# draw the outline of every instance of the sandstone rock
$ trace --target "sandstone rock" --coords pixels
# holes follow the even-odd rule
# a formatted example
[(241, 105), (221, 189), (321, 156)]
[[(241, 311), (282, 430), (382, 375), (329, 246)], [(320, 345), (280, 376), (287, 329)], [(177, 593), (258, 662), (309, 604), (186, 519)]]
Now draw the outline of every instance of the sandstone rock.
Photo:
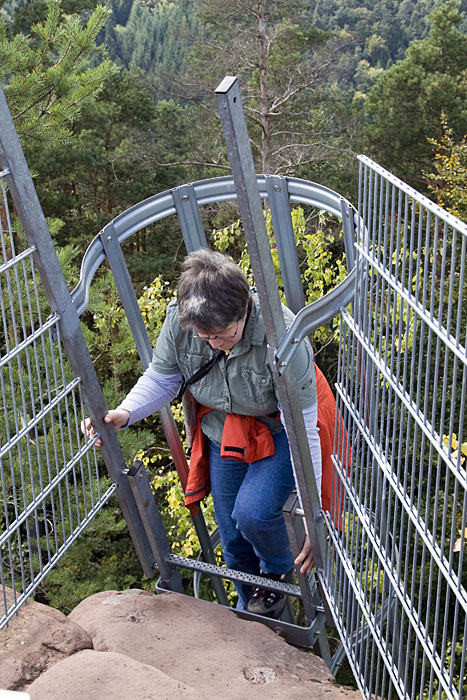
[[(19, 691), (24, 690), (45, 670), (62, 659), (80, 650), (92, 648), (91, 636), (82, 628), (59, 611), (39, 603), (29, 601), (0, 633), (0, 688)], [(13, 593), (10, 589), (6, 589), (8, 604), (11, 604)]]
[[(265, 626), (254, 622), (242, 620), (230, 609), (186, 596), (170, 593), (158, 595), (139, 590), (129, 590), (124, 592), (108, 591), (94, 595), (84, 601), (70, 614), (70, 618), (90, 633), (95, 651), (119, 653), (158, 669), (179, 682), (197, 690), (205, 697), (221, 697), (225, 700), (284, 700), (299, 700), (324, 697), (330, 700), (341, 700), (348, 697), (359, 698), (361, 694), (336, 686), (326, 666), (320, 658), (291, 646)], [(134, 694), (132, 700), (140, 700)]]
[(265, 626), (241, 619), (231, 610), (186, 596), (175, 594), (155, 595), (146, 591), (131, 590), (122, 592), (111, 591), (97, 594), (82, 602), (68, 618), (52, 608), (30, 601), (0, 636), (0, 685), (11, 690), (27, 690), (33, 700), (201, 700), (207, 697), (228, 700), (309, 700), (320, 698), (327, 700), (360, 699), (360, 694), (335, 685), (323, 661), (312, 654), (292, 647)]
[(189, 700), (203, 700), (197, 692), (183, 684), (171, 678), (154, 667), (141, 663), (124, 655), (112, 652), (100, 652), (85, 650), (59, 662), (35, 680), (27, 690), (32, 700)]

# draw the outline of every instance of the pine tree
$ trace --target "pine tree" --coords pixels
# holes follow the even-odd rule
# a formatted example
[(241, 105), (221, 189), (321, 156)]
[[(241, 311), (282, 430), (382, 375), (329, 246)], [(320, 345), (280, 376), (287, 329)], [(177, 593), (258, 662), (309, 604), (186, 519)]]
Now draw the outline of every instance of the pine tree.
[(459, 11), (460, 4), (459, 0), (450, 0), (431, 13), (431, 28), (429, 36), (425, 40), (412, 42), (405, 58), (383, 73), (370, 92), (366, 104), (368, 119), (367, 137), (370, 151), (382, 165), (405, 179), (409, 179), (418, 187), (424, 187), (421, 170), (428, 167), (433, 158), (433, 148), (428, 138), (441, 138), (440, 118), (442, 113), (446, 114), (455, 137), (459, 140), (465, 134), (467, 121), (467, 35), (460, 32), (457, 26), (462, 17)]
[(342, 84), (337, 86), (343, 70), (345, 36), (318, 30), (307, 18), (308, 3), (303, 0), (273, 2), (269, 0), (195, 0), (198, 22), (190, 53), (187, 57), (187, 72), (175, 78), (158, 73), (155, 85), (183, 103), (191, 101), (198, 111), (198, 162), (207, 161), (219, 167), (226, 163), (214, 95), (215, 89), (226, 74), (238, 76), (258, 172), (303, 175), (334, 156), (339, 148), (345, 149), (345, 124), (354, 117)]
[(70, 135), (71, 123), (79, 114), (84, 102), (95, 97), (103, 87), (104, 80), (114, 72), (114, 67), (108, 59), (102, 59), (102, 48), (97, 48), (95, 42), (98, 33), (108, 18), (108, 11), (100, 5), (95, 9), (87, 21), (82, 22), (77, 15), (63, 15), (60, 0), (48, 0), (46, 19), (33, 25), (28, 35), (19, 33), (12, 36), (5, 21), (0, 22), (0, 79), (18, 132), (24, 144), (28, 141), (45, 142), (51, 139), (66, 140)]

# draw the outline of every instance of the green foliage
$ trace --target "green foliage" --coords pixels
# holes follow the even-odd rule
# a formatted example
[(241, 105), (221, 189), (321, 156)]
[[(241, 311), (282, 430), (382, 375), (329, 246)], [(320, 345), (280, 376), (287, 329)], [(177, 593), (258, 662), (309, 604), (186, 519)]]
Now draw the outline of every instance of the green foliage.
[(245, 2), (226, 0), (196, 0), (195, 5), (198, 19), (197, 34), (186, 57), (187, 73), (178, 77), (171, 91), (176, 99), (192, 102), (198, 113), (198, 140), (193, 145), (197, 161), (220, 167), (227, 165), (214, 98), (214, 90), (225, 75), (237, 75), (242, 91), (242, 99), (249, 125), (249, 134), (258, 171), (311, 176), (314, 166), (331, 171), (331, 163), (340, 162), (343, 170), (351, 168), (351, 158), (345, 147), (346, 133), (350, 123), (354, 124), (356, 113), (350, 108), (340, 63), (346, 38), (337, 32), (324, 32), (306, 20), (307, 3), (303, 0), (292, 2)]
[(135, 0), (127, 4), (130, 9), (127, 18), (122, 17), (122, 21), (117, 21), (114, 26), (114, 56), (124, 67), (129, 68), (134, 65), (146, 72), (157, 65), (157, 70), (177, 74), (183, 70), (185, 52), (192, 38), (193, 25), (195, 21), (191, 2), (184, 0), (176, 2), (146, 2), (142, 0)]
[[(30, 32), (32, 26), (38, 23), (46, 20), (48, 9), (48, 0), (20, 0), (13, 12), (12, 20), (10, 24), (11, 28), (12, 34), (16, 34), (21, 33), (26, 34)], [(96, 7), (96, 0), (61, 0), (61, 7), (64, 13), (68, 15), (73, 14), (83, 14), (92, 10)], [(7, 2), (6, 5), (10, 6), (14, 4)]]
[(429, 32), (428, 14), (442, 4), (444, 0), (368, 0), (316, 0), (311, 4), (309, 15), (312, 21), (321, 29), (337, 29), (346, 32), (351, 43), (347, 64), (347, 76), (351, 80), (356, 92), (356, 97), (364, 97), (380, 74), (396, 62), (403, 59), (409, 44), (415, 40), (425, 39)]
[(146, 578), (142, 572), (136, 553), (118, 504), (112, 499), (89, 524), (84, 533), (68, 551), (61, 561), (59, 566), (54, 568), (47, 577), (34, 598), (68, 613), (82, 600), (98, 592), (108, 590), (123, 590), (133, 587), (152, 589), (153, 585), (152, 581)]
[(428, 139), (432, 146), (436, 149), (434, 166), (435, 172), (423, 172), (427, 179), (429, 190), (436, 199), (439, 205), (463, 221), (467, 223), (467, 145), (465, 135), (459, 142), (455, 142), (453, 129), (449, 127), (446, 115), (443, 113), (441, 118), (442, 134), (440, 140), (434, 139)]
[[(37, 172), (36, 187), (45, 214), (62, 217), (64, 225), (56, 240), (60, 246), (71, 238), (80, 246), (80, 256), (93, 238), (111, 219), (137, 202), (171, 186), (173, 177), (177, 177), (177, 167), (169, 171), (158, 166), (169, 148), (168, 158), (174, 159), (169, 129), (178, 130), (184, 111), (166, 103), (155, 106), (149, 90), (139, 73), (122, 71), (105, 81), (101, 94), (94, 100), (83, 105), (80, 117), (74, 120), (71, 133), (71, 143), (30, 144), (26, 154)], [(157, 237), (149, 228), (133, 236), (125, 248), (131, 274), (138, 288), (154, 276), (154, 261), (158, 258), (161, 270), (168, 274), (177, 248), (170, 224), (161, 223), (157, 228)]]
[(147, 332), (153, 346), (162, 327), (167, 305), (173, 293), (171, 289), (168, 281), (162, 279), (161, 276), (157, 276), (149, 286), (145, 286), (138, 301), (139, 305), (146, 327)]
[[(153, 477), (151, 484), (157, 500), (163, 503), (162, 514), (164, 525), (174, 553), (188, 557), (196, 557), (200, 555), (200, 546), (190, 514), (184, 504), (185, 496), (176, 471), (168, 471), (163, 467), (159, 467)], [(212, 533), (216, 526), (214, 511), (211, 496), (204, 503), (203, 512), (208, 528)], [(150, 469), (156, 458), (148, 457), (142, 459), (146, 466)]]
[(428, 166), (433, 157), (433, 150), (428, 138), (441, 138), (440, 125), (440, 115), (445, 112), (456, 139), (464, 136), (467, 119), (467, 36), (457, 28), (461, 18), (459, 0), (450, 0), (431, 13), (431, 27), (429, 36), (423, 41), (413, 42), (408, 49), (407, 56), (382, 74), (368, 95), (365, 107), (368, 116), (367, 139), (372, 153), (381, 164), (404, 179), (411, 179), (418, 187), (422, 183), (420, 171)]
[[(15, 434), (22, 432), (20, 441), (12, 440), (7, 458), (8, 468), (2, 468), (2, 497), (0, 501), (0, 523), (6, 528), (19, 518), (17, 535), (11, 539), (10, 562), (19, 583), (23, 577), (27, 586), (43, 569), (45, 564), (61, 555), (64, 542), (72, 536), (93, 501), (97, 500), (98, 486), (103, 494), (110, 484), (109, 479), (100, 477), (86, 464), (70, 469), (80, 444), (73, 408), (79, 410), (77, 396), (67, 391), (68, 398), (63, 398), (63, 388), (73, 380), (73, 373), (60, 345), (45, 331), (40, 341), (31, 342), (31, 333), (36, 333), (51, 311), (43, 289), (27, 264), (2, 271), (2, 290), (3, 328), (8, 330), (9, 338), (0, 333), (0, 354), (5, 363), (2, 369), (2, 410), (0, 414), (0, 434), (4, 448)], [(141, 572), (120, 511), (114, 504), (106, 507), (96, 520), (92, 521), (83, 536), (70, 551), (62, 565), (51, 572), (36, 597), (69, 611), (83, 598), (97, 590), (131, 585), (136, 580), (141, 583)], [(18, 220), (12, 219), (13, 235), (2, 234), (2, 247), (5, 258), (14, 248), (17, 254), (27, 248)], [(77, 274), (72, 264), (74, 252), (70, 245), (56, 250), (63, 270), (72, 278)], [(38, 500), (39, 492), (52, 482), (55, 487)], [(8, 360), (9, 354), (22, 340), (25, 346)], [(139, 435), (139, 446), (147, 446), (146, 435)], [(13, 579), (9, 580), (9, 571), (5, 571), (8, 583), (13, 586)], [(2, 555), (8, 548), (8, 541), (2, 545)], [(52, 229), (57, 230), (57, 222), (49, 222)], [(52, 407), (61, 395), (59, 406)]]
[[(445, 661), (445, 668), (455, 668), (460, 669), (464, 664), (465, 660), (463, 657), (463, 646), (462, 642), (455, 643), (453, 652), (453, 645), (450, 641), (446, 646)], [(447, 700), (448, 696), (442, 689), (438, 680), (434, 679), (432, 688), (426, 688), (421, 696), (421, 700)], [(459, 675), (454, 675), (451, 679), (452, 687), (459, 688), (459, 697), (466, 697), (467, 693), (467, 679), (464, 675), (461, 686), (461, 680)]]
[[(111, 271), (107, 271), (93, 281), (83, 329), (88, 347), (98, 376), (105, 389), (104, 393), (110, 407), (120, 402), (141, 374), (141, 364), (136, 352), (134, 342)], [(168, 283), (159, 276), (154, 279), (151, 285), (145, 287), (138, 301), (151, 343), (154, 344), (163, 321), (167, 304), (173, 293)], [(128, 457), (134, 461), (134, 453)]]
[(87, 323), (83, 328), (87, 344), (100, 380), (106, 383), (107, 392), (114, 398), (120, 396), (131, 381), (138, 369), (134, 366), (137, 362), (134, 352), (134, 344), (111, 272), (107, 272), (98, 278), (93, 286), (88, 307), (86, 319)]
[(114, 69), (109, 60), (103, 60), (93, 67), (90, 60), (103, 51), (96, 49), (95, 38), (108, 17), (108, 11), (99, 5), (84, 24), (77, 15), (62, 15), (60, 0), (48, 0), (46, 19), (33, 25), (29, 35), (18, 34), (11, 36), (5, 21), (0, 22), (0, 81), (5, 88), (6, 97), (17, 129), (23, 138), (45, 141), (52, 140), (66, 140), (70, 135), (71, 122), (79, 115), (84, 101), (96, 95), (102, 88), (104, 79), (112, 74)]
[[(153, 587), (153, 583), (144, 576), (125, 522), (117, 503), (112, 499), (90, 523), (83, 534), (64, 556), (59, 565), (51, 571), (37, 593), (35, 598), (68, 612), (86, 597), (101, 590), (114, 589), (119, 590), (133, 586), (147, 588)], [(116, 405), (123, 397), (141, 371), (141, 366), (136, 356), (133, 340), (109, 272), (92, 285), (90, 292), (89, 311), (93, 321), (83, 328), (109, 405)], [(163, 446), (163, 437), (160, 429), (153, 431), (142, 426), (137, 432), (132, 430), (122, 432), (119, 437), (123, 452), (129, 466), (140, 454), (154, 455), (154, 444), (162, 446), (157, 450), (167, 463), (167, 451)], [(149, 317), (149, 329), (155, 331), (162, 321), (165, 309), (164, 303), (159, 299)], [(159, 280), (155, 280), (153, 292), (146, 290), (140, 302), (144, 314), (148, 299), (155, 299), (159, 291), (163, 294), (165, 287)], [(44, 438), (40, 439), (42, 458), (37, 460), (38, 464), (46, 464)], [(60, 261), (69, 267), (70, 251), (66, 250), (67, 259), (60, 250)], [(48, 451), (52, 454), (53, 431), (46, 436), (49, 442)], [(64, 514), (67, 529), (69, 517), (76, 517), (73, 509)], [(40, 477), (43, 483), (47, 483), (48, 475), (44, 472)], [(108, 479), (101, 479), (101, 490), (108, 484)], [(33, 459), (36, 453), (32, 450), (30, 455)], [(18, 468), (17, 479), (22, 479)], [(40, 545), (46, 547), (45, 538)], [(35, 472), (36, 482), (40, 476)]]

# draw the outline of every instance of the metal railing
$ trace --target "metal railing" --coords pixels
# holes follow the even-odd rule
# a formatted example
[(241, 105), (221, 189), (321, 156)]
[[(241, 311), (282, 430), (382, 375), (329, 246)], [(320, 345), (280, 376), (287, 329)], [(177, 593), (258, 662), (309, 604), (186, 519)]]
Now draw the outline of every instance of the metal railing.
[[(113, 494), (117, 495), (145, 573), (154, 577), (155, 550), (164, 552), (170, 548), (161, 527), (157, 542), (146, 533), (119, 445), (113, 430), (108, 430), (102, 419), (106, 411), (105, 401), (81, 330), (79, 318), (65, 281), (3, 94), (0, 90), (0, 363), (0, 573), (2, 604), (0, 628), (6, 625)], [(97, 436), (88, 441), (79, 430), (84, 415), (91, 415), (106, 443), (102, 451), (107, 472), (95, 447)], [(177, 589), (181, 589), (172, 567), (162, 565), (161, 573)]]
[(0, 511), (0, 574), (2, 586), (2, 627), (37, 588), (67, 549), (84, 530), (117, 487), (104, 475), (92, 445), (84, 441), (78, 426), (85, 415), (80, 379), (74, 376), (62, 344), (59, 313), (51, 311), (35, 261), (38, 251), (36, 243), (29, 244), (24, 234), (12, 225), (15, 215), (10, 209), (6, 181), (12, 173), (8, 168), (0, 173), (1, 198), (0, 203), (0, 279), (1, 283), (0, 306), (0, 470), (1, 488)]
[[(47, 316), (47, 305), (33, 259), (35, 250), (12, 231), (5, 182), (6, 172), (0, 174), (1, 193), (0, 270), (1, 289), (0, 304), (0, 384), (1, 390), (0, 423), (0, 474), (1, 484), (0, 521), (2, 525), (0, 537), (0, 573), (3, 591), (3, 623), (7, 622), (20, 604), (33, 592), (64, 552), (82, 532), (115, 489), (99, 468), (95, 451), (81, 439), (78, 427), (84, 415), (80, 383), (73, 375), (61, 344), (59, 318), (54, 312)], [(5, 590), (7, 586), (11, 590), (7, 598)]]
[[(335, 451), (335, 512), (325, 516), (330, 538), (325, 580), (335, 619), (361, 689), (365, 697), (438, 698), (459, 699), (467, 695), (465, 664), (467, 645), (467, 577), (465, 551), (467, 504), (465, 443), (467, 438), (467, 294), (466, 263), (467, 227), (365, 157), (361, 157), (359, 212), (362, 216), (356, 244), (359, 270), (354, 309), (342, 311), (337, 394), (342, 426)], [(347, 465), (336, 457), (341, 454), (343, 429), (348, 433), (352, 455)]]

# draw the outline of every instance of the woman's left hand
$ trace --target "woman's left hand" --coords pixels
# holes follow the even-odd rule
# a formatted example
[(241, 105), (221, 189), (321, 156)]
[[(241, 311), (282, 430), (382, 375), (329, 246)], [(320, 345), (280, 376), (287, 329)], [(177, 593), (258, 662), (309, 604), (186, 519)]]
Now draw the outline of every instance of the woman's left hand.
[(297, 557), (294, 562), (297, 566), (301, 564), (300, 569), (300, 574), (310, 574), (313, 568), (314, 564), (310, 541), (308, 534), (306, 534), (304, 542), (302, 549), (300, 553)]

